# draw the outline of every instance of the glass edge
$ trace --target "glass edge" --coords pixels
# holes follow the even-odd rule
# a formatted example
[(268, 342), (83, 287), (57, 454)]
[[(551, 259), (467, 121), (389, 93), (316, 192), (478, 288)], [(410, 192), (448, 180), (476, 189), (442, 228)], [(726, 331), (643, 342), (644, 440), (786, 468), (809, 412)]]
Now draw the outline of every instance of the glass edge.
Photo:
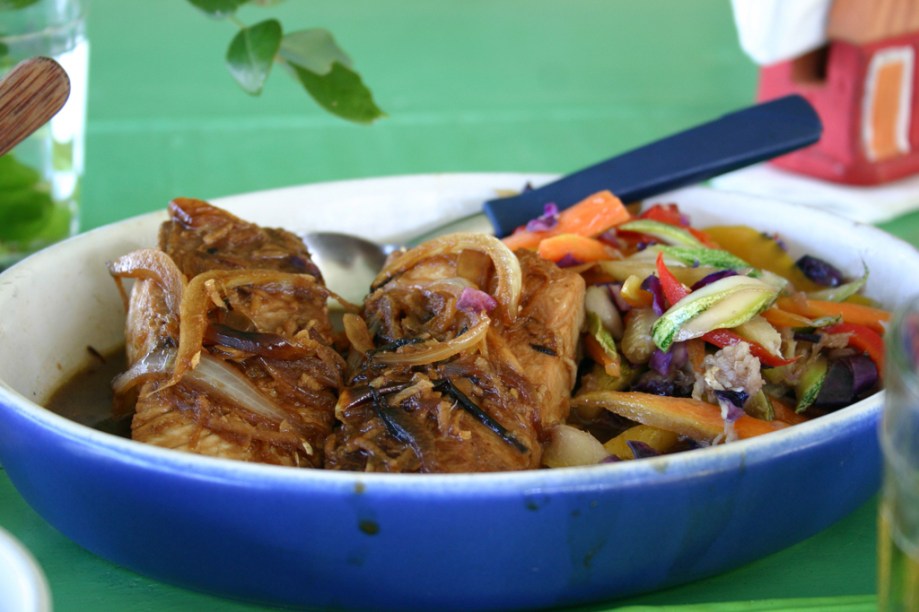
[[(898, 378), (913, 392), (919, 394), (919, 373), (916, 368), (919, 363), (919, 354), (909, 355), (902, 340), (905, 320), (912, 314), (919, 323), (919, 293), (907, 300), (893, 311), (890, 325), (885, 336), (886, 351), (888, 358), (885, 375), (886, 380), (890, 382), (892, 372), (896, 369)], [(919, 325), (916, 330), (919, 332)]]

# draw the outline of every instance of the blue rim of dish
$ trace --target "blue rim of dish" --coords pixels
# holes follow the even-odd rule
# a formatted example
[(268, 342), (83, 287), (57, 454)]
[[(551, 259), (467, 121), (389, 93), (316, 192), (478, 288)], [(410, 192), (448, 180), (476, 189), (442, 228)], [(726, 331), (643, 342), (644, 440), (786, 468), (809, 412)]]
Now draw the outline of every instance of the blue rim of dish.
[[(792, 453), (802, 448), (836, 436), (842, 431), (878, 418), (883, 401), (883, 391), (833, 413), (754, 438), (653, 458), (588, 466), (504, 472), (447, 474), (396, 474), (353, 472), (273, 466), (212, 457), (157, 447), (96, 430), (57, 414), (32, 402), (0, 381), (0, 402), (36, 424), (71, 441), (116, 452), (119, 462), (132, 462), (162, 471), (167, 469), (187, 476), (192, 468), (196, 477), (219, 477), (236, 480), (242, 477), (257, 477), (261, 483), (269, 479), (284, 483), (315, 482), (351, 488), (358, 483), (397, 490), (411, 488), (428, 496), (439, 491), (430, 487), (431, 483), (442, 481), (446, 488), (439, 492), (451, 496), (464, 491), (477, 495), (483, 493), (482, 486), (493, 485), (499, 491), (509, 491), (509, 485), (525, 489), (536, 486), (568, 489), (582, 485), (643, 482), (665, 483), (707, 470), (735, 469), (740, 460), (749, 467), (753, 462), (771, 460), (784, 453)], [(426, 486), (418, 488), (415, 483), (424, 480)]]

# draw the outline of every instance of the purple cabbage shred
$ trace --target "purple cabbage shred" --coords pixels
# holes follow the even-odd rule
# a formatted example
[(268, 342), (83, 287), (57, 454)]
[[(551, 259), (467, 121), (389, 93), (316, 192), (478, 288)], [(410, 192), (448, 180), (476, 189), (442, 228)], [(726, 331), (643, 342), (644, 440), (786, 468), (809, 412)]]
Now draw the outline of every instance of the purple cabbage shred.
[(799, 331), (795, 331), (793, 335), (794, 339), (798, 341), (802, 341), (814, 343), (818, 342), (821, 338), (821, 334), (815, 332)]
[(671, 356), (671, 362), (674, 367), (681, 368), (687, 364), (688, 360), (688, 350), (684, 342), (674, 342), (669, 349)]
[(819, 407), (832, 410), (848, 406), (876, 386), (879, 379), (877, 367), (871, 359), (864, 355), (851, 355), (836, 360), (830, 365), (815, 403)]
[(660, 317), (666, 309), (666, 303), (660, 281), (658, 277), (654, 275), (650, 275), (645, 278), (640, 287), (652, 294), (652, 306), (655, 313)]
[(727, 269), (725, 270), (720, 270), (707, 275), (692, 285), (690, 289), (693, 291), (710, 284), (720, 279), (736, 275), (738, 274), (735, 270)]
[(634, 440), (627, 440), (626, 443), (632, 452), (635, 459), (640, 459), (654, 457), (661, 455), (655, 449), (645, 442)]
[(549, 203), (544, 205), (544, 214), (529, 221), (526, 225), (526, 229), (533, 232), (544, 231), (548, 231), (556, 227), (558, 222), (559, 212), (558, 206), (554, 203)]
[(673, 355), (669, 352), (666, 352), (656, 348), (652, 353), (648, 363), (651, 368), (660, 374), (665, 376), (669, 374), (671, 368)]
[(680, 395), (679, 390), (675, 382), (671, 377), (662, 375), (652, 370), (643, 373), (632, 386), (632, 390), (663, 396), (676, 396)]
[(726, 413), (725, 422), (733, 423), (744, 414), (743, 406), (749, 398), (749, 394), (743, 390), (733, 390), (728, 389), (724, 390), (716, 390), (715, 395), (721, 405), (726, 408)]
[(471, 287), (467, 287), (463, 289), (457, 302), (457, 309), (466, 312), (479, 313), (490, 312), (497, 307), (497, 302), (492, 296), (485, 292)]
[(835, 287), (845, 283), (845, 278), (841, 271), (829, 263), (819, 258), (809, 255), (805, 255), (796, 261), (795, 265), (801, 270), (808, 279), (822, 286), (829, 287)]
[(618, 235), (615, 230), (610, 229), (603, 232), (597, 236), (597, 239), (605, 244), (606, 244), (615, 248), (620, 248), (621, 244)]
[(626, 313), (632, 309), (632, 306), (621, 296), (622, 287), (622, 283), (613, 283), (608, 285), (607, 285), (609, 293), (613, 302), (620, 313)]
[(569, 253), (566, 254), (557, 261), (556, 260), (556, 265), (561, 268), (563, 268), (581, 265), (583, 262), (578, 259)]
[(852, 374), (853, 380), (853, 394), (857, 396), (871, 389), (878, 382), (879, 376), (876, 364), (871, 359), (864, 355), (855, 355), (841, 359)]

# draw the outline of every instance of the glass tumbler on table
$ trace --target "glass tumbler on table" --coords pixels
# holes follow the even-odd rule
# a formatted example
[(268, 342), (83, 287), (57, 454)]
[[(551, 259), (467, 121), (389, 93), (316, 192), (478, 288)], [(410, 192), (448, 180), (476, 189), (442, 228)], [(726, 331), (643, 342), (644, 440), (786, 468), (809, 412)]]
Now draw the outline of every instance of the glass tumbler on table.
[(24, 59), (39, 56), (53, 57), (64, 68), (70, 79), (71, 91), (67, 103), (49, 122), (0, 159), (0, 271), (33, 252), (75, 233), (78, 228), (80, 184), (82, 177), (88, 70), (88, 44), (85, 29), (85, 0), (0, 0), (0, 77)]
[(879, 593), (878, 600), (880, 610), (919, 610), (919, 298), (915, 298), (896, 313), (888, 333), (885, 384), (885, 403), (880, 432), (884, 461), (884, 476), (879, 515), (878, 552)]

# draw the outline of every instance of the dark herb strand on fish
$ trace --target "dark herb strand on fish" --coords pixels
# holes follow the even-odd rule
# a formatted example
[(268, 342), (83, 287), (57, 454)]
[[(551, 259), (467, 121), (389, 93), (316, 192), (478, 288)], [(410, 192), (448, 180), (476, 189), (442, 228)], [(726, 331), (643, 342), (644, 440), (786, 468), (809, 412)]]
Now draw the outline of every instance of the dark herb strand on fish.
[(545, 346), (534, 343), (531, 343), (530, 346), (532, 349), (543, 354), (555, 357), (559, 354), (550, 347)]
[(371, 355), (379, 353), (395, 351), (404, 346), (418, 344), (425, 342), (424, 338), (413, 337), (411, 338), (403, 338), (392, 341), (378, 347), (377, 347), (370, 352)]
[(496, 434), (503, 440), (521, 452), (527, 452), (528, 448), (520, 442), (503, 426), (484, 411), (458, 389), (453, 384), (449, 379), (442, 379), (434, 383), (434, 389), (446, 394), (452, 398), (465, 410), (472, 415), (481, 423)]

